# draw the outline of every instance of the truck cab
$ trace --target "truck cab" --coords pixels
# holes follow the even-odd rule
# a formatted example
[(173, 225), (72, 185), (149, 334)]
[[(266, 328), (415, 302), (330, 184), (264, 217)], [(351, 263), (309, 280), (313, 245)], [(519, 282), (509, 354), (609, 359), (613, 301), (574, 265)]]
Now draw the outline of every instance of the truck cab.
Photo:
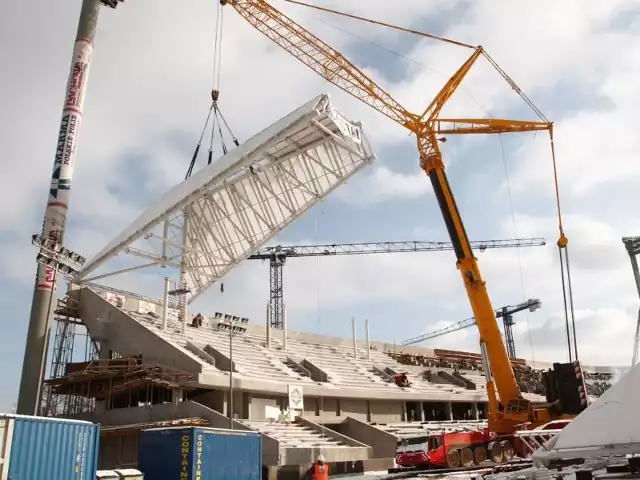
[(444, 447), (444, 434), (443, 432), (404, 438), (397, 442), (396, 459), (396, 463), (402, 467), (416, 467), (439, 466), (446, 464), (446, 455)]

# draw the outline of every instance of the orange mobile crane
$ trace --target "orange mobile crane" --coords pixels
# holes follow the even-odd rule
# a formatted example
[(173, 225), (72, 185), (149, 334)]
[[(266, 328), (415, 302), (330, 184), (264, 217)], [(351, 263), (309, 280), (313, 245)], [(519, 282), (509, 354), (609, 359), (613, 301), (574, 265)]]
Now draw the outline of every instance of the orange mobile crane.
[[(535, 406), (522, 396), (503, 342), (495, 314), (448, 180), (438, 143), (440, 134), (477, 134), (548, 131), (552, 138), (552, 125), (482, 48), (427, 34), (415, 33), (474, 50), (469, 58), (453, 75), (422, 114), (411, 113), (382, 88), (339, 52), (263, 0), (220, 0), (221, 6), (230, 5), (256, 29), (325, 79), (404, 127), (416, 136), (420, 167), (429, 177), (456, 255), (457, 262), (480, 334), (481, 347), (490, 367), (486, 372), (489, 403), (489, 429), (497, 435), (514, 433), (517, 425), (527, 424), (533, 427), (564, 416), (558, 403)], [(538, 115), (542, 121), (523, 121), (503, 119), (453, 119), (439, 118), (440, 112), (480, 56), (484, 56)], [(562, 249), (567, 242), (560, 223), (560, 238), (557, 245)], [(360, 17), (347, 16), (380, 24)]]

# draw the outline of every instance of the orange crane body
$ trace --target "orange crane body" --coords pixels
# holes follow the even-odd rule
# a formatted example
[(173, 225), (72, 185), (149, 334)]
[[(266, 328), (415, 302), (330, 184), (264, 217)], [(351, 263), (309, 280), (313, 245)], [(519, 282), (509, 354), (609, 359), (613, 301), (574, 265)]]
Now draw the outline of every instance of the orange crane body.
[(546, 131), (552, 132), (552, 123), (545, 121), (520, 121), (504, 119), (439, 119), (439, 114), (478, 58), (483, 54), (493, 63), (480, 46), (473, 48), (473, 53), (448, 81), (421, 115), (410, 112), (339, 52), (263, 0), (220, 0), (221, 5), (230, 5), (252, 26), (325, 79), (407, 129), (416, 135), (420, 166), (429, 178), (432, 186), (457, 258), (457, 263), (480, 334), (481, 344), (489, 360), (492, 378), (488, 377), (487, 388), (490, 408), (489, 425), (492, 431), (501, 434), (512, 433), (517, 425), (529, 422), (533, 425), (544, 423), (555, 417), (548, 408), (536, 408), (523, 397), (517, 383), (488, 293), (482, 277), (446, 174), (437, 136), (443, 134), (477, 134)]

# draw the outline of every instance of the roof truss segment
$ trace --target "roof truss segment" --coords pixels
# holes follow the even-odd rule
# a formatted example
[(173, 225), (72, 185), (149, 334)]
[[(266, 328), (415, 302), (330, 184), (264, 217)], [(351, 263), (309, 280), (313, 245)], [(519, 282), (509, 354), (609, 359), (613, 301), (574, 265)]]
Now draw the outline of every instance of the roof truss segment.
[[(190, 302), (261, 247), (362, 168), (375, 159), (360, 124), (349, 121), (333, 108), (328, 94), (323, 94), (294, 111), (172, 189), (159, 201), (148, 209), (87, 264), (78, 275), (78, 281), (90, 281), (145, 267), (161, 266), (179, 268), (190, 291)], [(145, 263), (96, 275), (96, 269), (104, 266), (114, 257), (124, 254), (143, 259)]]

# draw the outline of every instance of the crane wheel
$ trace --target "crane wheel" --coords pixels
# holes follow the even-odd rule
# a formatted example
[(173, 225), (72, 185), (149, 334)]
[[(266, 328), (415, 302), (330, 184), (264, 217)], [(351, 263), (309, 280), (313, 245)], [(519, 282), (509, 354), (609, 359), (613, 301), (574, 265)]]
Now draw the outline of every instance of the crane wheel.
[(473, 466), (474, 462), (474, 456), (472, 451), (470, 447), (465, 447), (460, 450), (460, 463), (462, 467), (469, 467)]
[(500, 442), (500, 446), (502, 447), (504, 461), (507, 462), (513, 459), (514, 457), (514, 451), (512, 443), (508, 440), (505, 440)]
[(499, 464), (503, 462), (503, 450), (501, 444), (497, 442), (489, 442), (488, 448), (489, 460), (494, 463)]
[(447, 452), (446, 459), (447, 467), (450, 468), (458, 468), (460, 464), (460, 455), (459, 451), (455, 449), (452, 449)]
[(473, 457), (474, 463), (475, 465), (479, 465), (485, 462), (487, 457), (487, 455), (486, 450), (484, 446), (476, 446), (473, 450)]

